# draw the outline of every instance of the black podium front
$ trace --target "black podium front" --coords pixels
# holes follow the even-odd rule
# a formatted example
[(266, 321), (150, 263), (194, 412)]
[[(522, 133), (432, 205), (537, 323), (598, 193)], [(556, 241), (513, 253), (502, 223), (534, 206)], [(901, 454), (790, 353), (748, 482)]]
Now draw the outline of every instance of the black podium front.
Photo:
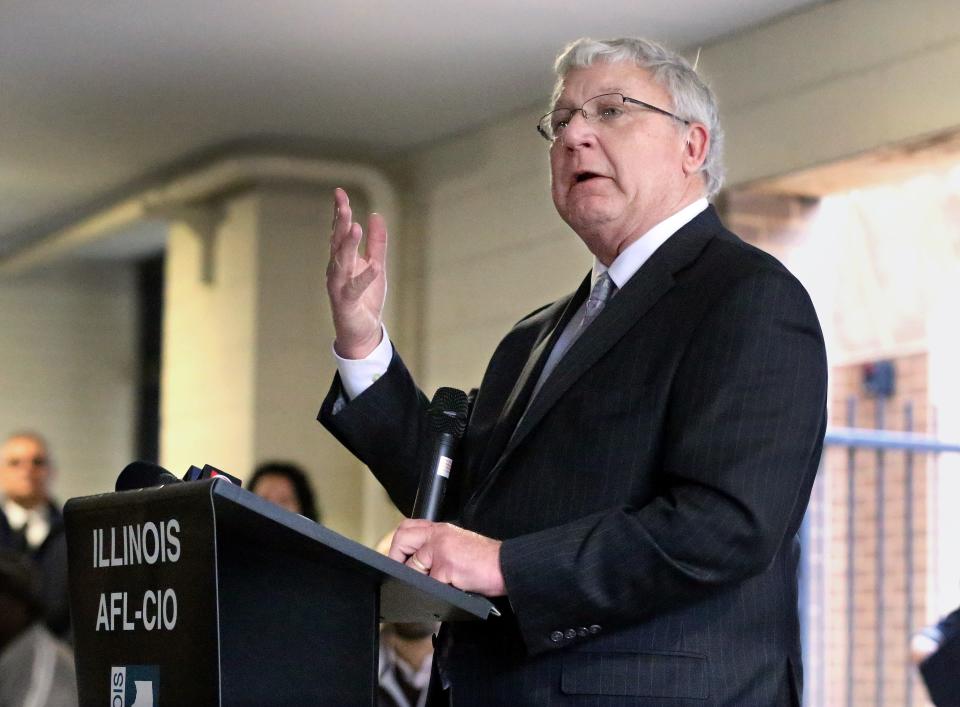
[(330, 530), (280, 508), (224, 480), (213, 480), (73, 499), (65, 505), (71, 596), (80, 704), (117, 707), (204, 705), (371, 705), (375, 704), (379, 621), (477, 620), (496, 612), (486, 598), (467, 594), (424, 576)]

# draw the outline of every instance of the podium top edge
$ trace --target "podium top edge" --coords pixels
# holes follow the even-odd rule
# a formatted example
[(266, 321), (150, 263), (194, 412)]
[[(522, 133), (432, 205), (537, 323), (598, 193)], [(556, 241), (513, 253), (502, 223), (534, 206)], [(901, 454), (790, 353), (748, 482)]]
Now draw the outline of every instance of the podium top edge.
[(211, 495), (215, 498), (220, 498), (248, 509), (308, 538), (321, 543), (346, 558), (363, 565), (380, 575), (383, 581), (391, 578), (464, 611), (477, 618), (484, 619), (500, 613), (490, 600), (483, 596), (465, 592), (417, 572), (404, 564), (396, 561), (363, 544), (346, 537), (324, 526), (276, 505), (223, 479), (212, 479)]

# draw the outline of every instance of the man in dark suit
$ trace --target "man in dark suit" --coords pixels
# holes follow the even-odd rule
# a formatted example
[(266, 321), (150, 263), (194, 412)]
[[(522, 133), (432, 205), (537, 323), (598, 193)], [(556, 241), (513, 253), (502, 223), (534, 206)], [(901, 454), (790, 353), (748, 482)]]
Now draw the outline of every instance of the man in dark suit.
[[(777, 261), (726, 231), (707, 201), (721, 186), (720, 129), (714, 96), (683, 58), (649, 41), (574, 42), (558, 59), (553, 108), (537, 127), (550, 144), (553, 200), (559, 213), (596, 257), (594, 269), (576, 292), (527, 316), (508, 333), (494, 353), (478, 392), (448, 500), (451, 523), (406, 520), (398, 528), (389, 555), (446, 583), (492, 597), (503, 615), (483, 623), (446, 625), (438, 638), (437, 665), (453, 705), (800, 705), (801, 673), (797, 607), (798, 531), (818, 464), (825, 427), (826, 361), (820, 328), (805, 289)], [(339, 372), (321, 410), (320, 420), (375, 472), (401, 510), (410, 512), (417, 487), (417, 448), (427, 400), (414, 384), (382, 328), (386, 227), (380, 216), (370, 215), (365, 256), (345, 193), (338, 189), (327, 281), (334, 319)]]
[(70, 640), (70, 624), (67, 579), (67, 552), (65, 530), (62, 513), (50, 497), (49, 486), (54, 471), (47, 443), (39, 434), (32, 432), (18, 432), (7, 438), (0, 449), (0, 548), (11, 550), (29, 559), (39, 570), (44, 608), (44, 618), (49, 629), (58, 637), (65, 640)]

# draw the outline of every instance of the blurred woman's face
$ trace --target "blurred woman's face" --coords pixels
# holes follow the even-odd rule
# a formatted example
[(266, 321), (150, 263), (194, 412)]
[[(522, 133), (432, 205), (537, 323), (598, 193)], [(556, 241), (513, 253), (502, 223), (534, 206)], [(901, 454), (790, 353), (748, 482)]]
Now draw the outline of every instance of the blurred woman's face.
[(286, 509), (298, 514), (302, 513), (293, 484), (286, 477), (275, 474), (266, 474), (259, 478), (253, 490), (254, 493)]

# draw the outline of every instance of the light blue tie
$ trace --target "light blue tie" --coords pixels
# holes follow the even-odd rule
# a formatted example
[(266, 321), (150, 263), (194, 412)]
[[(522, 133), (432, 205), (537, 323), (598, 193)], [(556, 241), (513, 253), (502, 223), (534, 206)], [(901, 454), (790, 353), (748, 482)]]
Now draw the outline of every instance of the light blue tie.
[(617, 289), (607, 272), (603, 272), (598, 278), (592, 289), (584, 306), (583, 316), (573, 331), (564, 332), (551, 352), (532, 393), (529, 399), (528, 407), (565, 354), (604, 307)]
[(606, 304), (615, 290), (615, 286), (607, 272), (603, 272), (594, 285), (586, 302), (584, 315), (580, 325), (581, 330), (587, 327), (596, 317)]

